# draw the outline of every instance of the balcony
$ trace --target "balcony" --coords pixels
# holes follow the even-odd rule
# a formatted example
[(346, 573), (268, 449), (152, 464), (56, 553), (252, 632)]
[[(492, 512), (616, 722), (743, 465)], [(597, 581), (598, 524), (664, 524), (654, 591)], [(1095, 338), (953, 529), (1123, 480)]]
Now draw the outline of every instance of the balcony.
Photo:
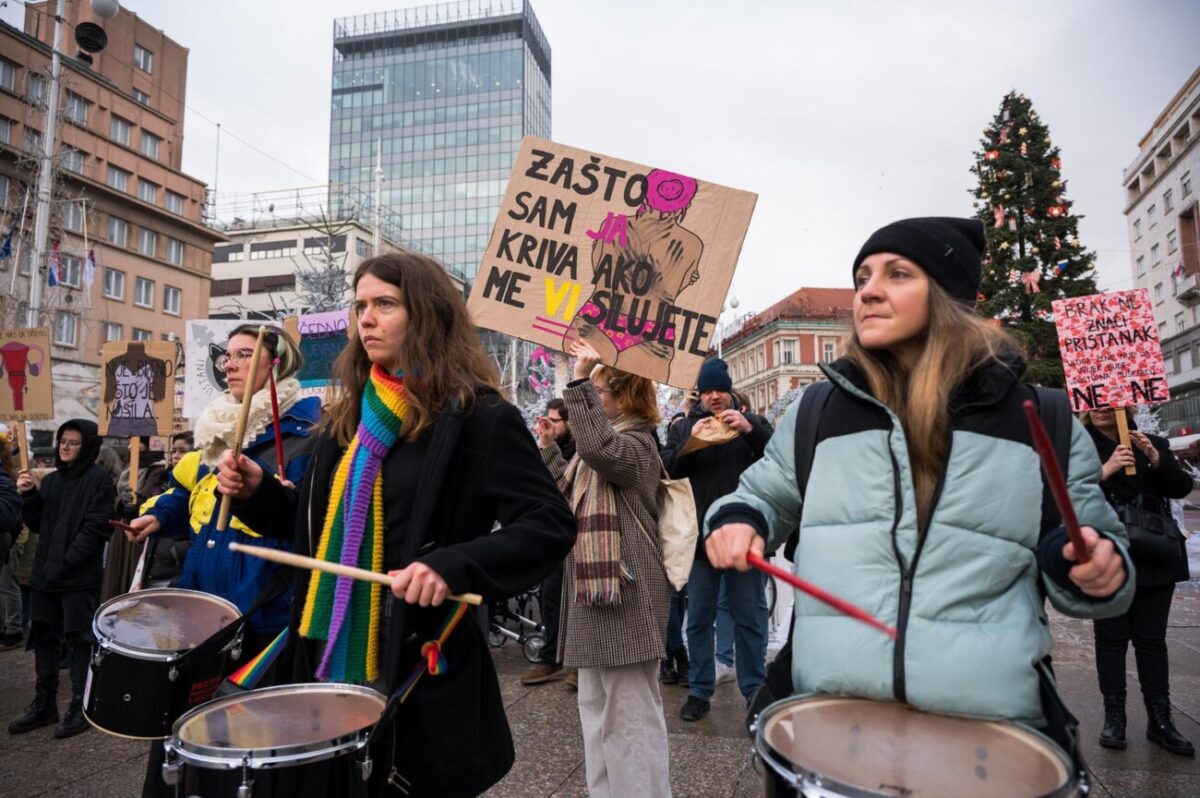
[(1196, 274), (1188, 274), (1173, 280), (1174, 294), (1177, 300), (1184, 305), (1190, 307), (1200, 302), (1200, 275)]

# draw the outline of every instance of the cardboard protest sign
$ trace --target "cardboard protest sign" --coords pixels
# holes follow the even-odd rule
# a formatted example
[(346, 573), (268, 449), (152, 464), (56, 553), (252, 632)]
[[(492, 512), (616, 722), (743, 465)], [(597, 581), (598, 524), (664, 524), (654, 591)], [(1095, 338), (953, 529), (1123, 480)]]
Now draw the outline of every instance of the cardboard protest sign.
[(1074, 412), (1102, 408), (1161, 403), (1170, 399), (1159, 337), (1148, 289), (1135, 289), (1053, 301), (1052, 305), (1066, 380), (1067, 390)]
[(51, 367), (51, 347), (50, 334), (47, 328), (0, 330), (0, 373), (5, 379), (5, 384), (0, 384), (0, 420), (7, 422), (34, 420), (50, 420), (54, 418)]
[(350, 310), (340, 310), (301, 315), (287, 319), (284, 325), (285, 330), (292, 339), (298, 343), (303, 359), (303, 364), (297, 376), (300, 382), (303, 395), (320, 395), (332, 381), (332, 365), (345, 347), (349, 339)]
[(101, 402), (98, 421), (100, 435), (131, 436), (171, 435), (174, 410), (174, 385), (176, 366), (176, 343), (167, 341), (112, 341), (101, 345)]
[(224, 374), (216, 368), (216, 360), (224, 354), (229, 333), (245, 321), (237, 319), (207, 319), (187, 321), (186, 329), (185, 355), (186, 369), (185, 392), (183, 415), (192, 419), (198, 418), (206, 406), (227, 389)]
[(605, 364), (683, 388), (693, 387), (716, 327), (756, 200), (755, 194), (528, 136), (522, 144), (468, 305), (476, 324), (565, 352), (570, 341), (581, 337), (597, 349)]

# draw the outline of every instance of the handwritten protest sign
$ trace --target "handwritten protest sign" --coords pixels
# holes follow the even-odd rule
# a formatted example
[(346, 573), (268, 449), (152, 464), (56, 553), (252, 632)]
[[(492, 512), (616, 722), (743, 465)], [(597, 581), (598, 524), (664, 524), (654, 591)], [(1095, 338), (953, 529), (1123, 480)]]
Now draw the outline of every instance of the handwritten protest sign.
[(0, 420), (7, 422), (54, 419), (53, 404), (49, 330), (44, 328), (0, 330), (0, 374), (6, 381), (0, 385)]
[(303, 359), (303, 365), (298, 375), (303, 395), (323, 395), (325, 389), (333, 380), (332, 373), (333, 363), (348, 343), (349, 310), (340, 310), (300, 315), (286, 319), (284, 329), (292, 339), (298, 343)]
[(172, 431), (176, 358), (176, 343), (167, 341), (113, 341), (101, 345), (101, 402), (98, 422), (100, 435), (125, 436), (169, 436)]
[(564, 351), (570, 341), (580, 337), (593, 345), (608, 365), (683, 388), (693, 387), (716, 327), (756, 200), (755, 194), (528, 136), (523, 142), (468, 304), (476, 324)]
[(1169, 400), (1169, 392), (1157, 327), (1148, 289), (1136, 289), (1053, 301), (1052, 305), (1066, 380), (1067, 391), (1074, 411), (1160, 403)]
[(205, 408), (218, 396), (226, 390), (225, 376), (216, 366), (217, 359), (224, 354), (229, 332), (245, 322), (238, 319), (204, 319), (188, 321), (186, 326), (185, 361), (187, 365), (183, 414), (190, 419), (198, 418)]

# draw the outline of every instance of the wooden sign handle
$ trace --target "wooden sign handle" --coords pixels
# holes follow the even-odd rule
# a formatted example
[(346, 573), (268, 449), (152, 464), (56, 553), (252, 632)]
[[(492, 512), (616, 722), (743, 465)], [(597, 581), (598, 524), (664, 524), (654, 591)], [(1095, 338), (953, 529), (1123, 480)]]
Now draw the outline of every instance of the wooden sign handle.
[(14, 424), (14, 433), (17, 437), (19, 452), (20, 471), (28, 472), (30, 469), (28, 443), (26, 435), (25, 421), (16, 421)]
[[(242, 443), (245, 435), (252, 399), (255, 392), (255, 386), (266, 327), (260, 326), (243, 389), (243, 397), (241, 411), (235, 432), (235, 444), (233, 452), (235, 460), (239, 457), (242, 451)], [(224, 494), (220, 506), (216, 530), (220, 532), (226, 531), (230, 519), (232, 496)]]
[[(1114, 412), (1117, 423), (1121, 445), (1132, 448), (1126, 414), (1124, 407), (1114, 408)], [(1127, 476), (1132, 476), (1136, 474), (1136, 468), (1133, 464), (1125, 467), (1124, 471)]]
[(136, 436), (131, 436), (129, 440), (129, 471), (128, 482), (130, 493), (130, 497), (129, 501), (132, 506), (138, 505), (137, 496), (138, 480), (140, 468), (140, 438)]

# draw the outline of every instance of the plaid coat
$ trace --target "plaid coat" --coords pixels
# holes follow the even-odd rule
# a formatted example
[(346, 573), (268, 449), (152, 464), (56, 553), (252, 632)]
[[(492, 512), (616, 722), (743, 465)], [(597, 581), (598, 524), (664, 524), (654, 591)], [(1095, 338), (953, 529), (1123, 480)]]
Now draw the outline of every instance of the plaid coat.
[[(575, 563), (573, 553), (566, 558), (559, 626), (559, 647), (565, 667), (618, 667), (662, 658), (664, 653), (670, 591), (663, 566), (658, 536), (656, 495), (660, 477), (660, 460), (650, 426), (638, 431), (618, 433), (605, 415), (599, 394), (590, 379), (573, 381), (563, 392), (577, 449), (576, 454), (612, 485), (617, 495), (622, 561), (634, 574), (634, 582), (621, 582), (621, 604), (605, 606), (575, 604)], [(540, 450), (555, 480), (561, 479), (568, 466), (556, 444)], [(632, 513), (636, 512), (646, 533), (640, 528)]]

